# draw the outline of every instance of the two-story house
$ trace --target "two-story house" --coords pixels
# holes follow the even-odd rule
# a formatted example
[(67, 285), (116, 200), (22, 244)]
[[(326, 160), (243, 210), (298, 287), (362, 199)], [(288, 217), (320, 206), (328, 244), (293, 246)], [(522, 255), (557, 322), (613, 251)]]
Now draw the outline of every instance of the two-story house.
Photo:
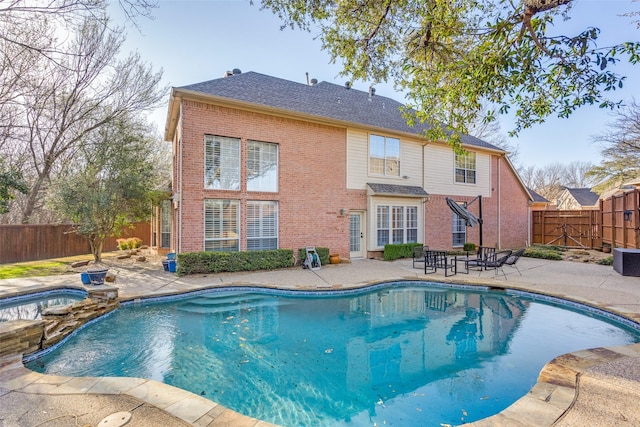
[(425, 140), (421, 126), (412, 127), (407, 124), (397, 101), (351, 88), (324, 82), (298, 83), (256, 73), (234, 70), (222, 78), (172, 89), (164, 138), (173, 144), (172, 248), (177, 251), (227, 251), (287, 248), (296, 250), (309, 245), (327, 247), (345, 259), (379, 256), (387, 243), (421, 242), (433, 248), (449, 249), (460, 247), (466, 242), (479, 243), (479, 227), (470, 228), (448, 208), (445, 199), (450, 197), (478, 216), (481, 199), (484, 246), (521, 247), (527, 243), (530, 196), (502, 149), (472, 137), (463, 137), (464, 155), (456, 154), (446, 142)]

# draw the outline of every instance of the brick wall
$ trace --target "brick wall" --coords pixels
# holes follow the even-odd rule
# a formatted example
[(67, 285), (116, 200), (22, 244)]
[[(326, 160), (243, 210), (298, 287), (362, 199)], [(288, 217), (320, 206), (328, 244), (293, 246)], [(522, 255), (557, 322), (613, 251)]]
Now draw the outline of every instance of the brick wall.
[[(497, 156), (492, 156), (491, 197), (482, 197), (483, 221), (483, 245), (501, 248), (519, 248), (526, 246), (528, 235), (528, 198), (513, 171), (503, 159)], [(425, 244), (433, 248), (442, 249), (452, 249), (452, 240), (453, 214), (446, 202), (447, 195), (430, 194), (431, 198), (425, 205)], [(467, 242), (479, 244), (479, 226), (467, 228)], [(468, 206), (469, 211), (478, 216), (479, 212), (479, 204), (477, 199)], [(453, 198), (458, 202), (471, 202), (475, 197), (465, 197), (457, 196)]]
[[(350, 199), (346, 189), (346, 129), (211, 105), (184, 99), (182, 106), (182, 139), (183, 143), (182, 162), (183, 177), (181, 198), (182, 208), (182, 225), (178, 231), (182, 233), (182, 251), (201, 251), (204, 247), (204, 200), (208, 198), (220, 198), (240, 200), (241, 232), (241, 250), (246, 249), (246, 200), (279, 201), (279, 248), (295, 249), (309, 245), (328, 247), (331, 253), (338, 253), (343, 258), (349, 259), (349, 215), (340, 216), (340, 208), (352, 208), (349, 203)], [(204, 190), (204, 138), (205, 134), (241, 138), (241, 169), (240, 191)], [(279, 176), (277, 193), (246, 192), (246, 140), (277, 143), (279, 152)]]

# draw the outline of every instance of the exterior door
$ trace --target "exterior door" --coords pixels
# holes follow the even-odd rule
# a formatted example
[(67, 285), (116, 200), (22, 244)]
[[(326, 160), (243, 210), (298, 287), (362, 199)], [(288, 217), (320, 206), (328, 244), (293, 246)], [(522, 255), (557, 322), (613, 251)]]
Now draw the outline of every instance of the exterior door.
[(364, 232), (365, 228), (364, 223), (364, 212), (350, 212), (350, 258), (364, 258), (366, 253), (365, 237)]

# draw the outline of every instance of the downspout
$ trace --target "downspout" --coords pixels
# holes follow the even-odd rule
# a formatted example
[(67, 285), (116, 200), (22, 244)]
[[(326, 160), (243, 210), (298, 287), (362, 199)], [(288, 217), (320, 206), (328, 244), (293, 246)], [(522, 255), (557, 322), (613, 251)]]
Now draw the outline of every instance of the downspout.
[(180, 102), (180, 109), (178, 121), (180, 128), (180, 133), (178, 138), (179, 154), (180, 152), (179, 161), (179, 177), (180, 181), (179, 186), (179, 191), (178, 218), (179, 223), (178, 234), (178, 253), (182, 253), (182, 232), (183, 228), (182, 215), (182, 206), (183, 184), (183, 149), (182, 126), (182, 99)]
[(498, 182), (497, 185), (498, 190), (497, 199), (497, 208), (498, 224), (497, 222), (498, 230), (498, 247), (502, 250), (501, 235), (501, 157), (499, 157), (497, 164), (497, 178)]

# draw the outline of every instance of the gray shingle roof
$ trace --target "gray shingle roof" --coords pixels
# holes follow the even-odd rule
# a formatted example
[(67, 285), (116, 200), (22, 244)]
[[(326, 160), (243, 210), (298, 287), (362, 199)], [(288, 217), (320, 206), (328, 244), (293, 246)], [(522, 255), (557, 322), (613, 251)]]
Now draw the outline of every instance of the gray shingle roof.
[(599, 199), (599, 194), (592, 192), (590, 188), (565, 188), (575, 199), (581, 206), (592, 206), (596, 205)]
[(429, 195), (422, 187), (417, 186), (397, 185), (387, 184), (371, 183), (367, 183), (370, 189), (377, 195), (394, 195), (403, 196), (426, 197)]
[(549, 200), (548, 200), (542, 196), (540, 194), (529, 188), (528, 189), (528, 190), (533, 198), (533, 202), (549, 203)]
[[(261, 106), (271, 107), (294, 112), (356, 124), (415, 134), (423, 133), (425, 126), (409, 127), (400, 110), (403, 105), (393, 99), (377, 95), (369, 96), (369, 93), (326, 82), (321, 82), (315, 85), (302, 84), (253, 72), (247, 72), (213, 80), (180, 87), (179, 89), (252, 103)], [(466, 135), (462, 137), (463, 143), (479, 147), (497, 150), (501, 149), (477, 138)]]

